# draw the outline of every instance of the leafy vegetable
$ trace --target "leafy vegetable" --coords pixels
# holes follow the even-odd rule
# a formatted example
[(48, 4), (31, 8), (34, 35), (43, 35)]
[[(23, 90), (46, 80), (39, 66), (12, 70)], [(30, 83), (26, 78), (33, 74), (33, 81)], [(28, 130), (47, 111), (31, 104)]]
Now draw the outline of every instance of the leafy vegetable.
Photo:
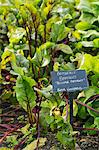
[[(27, 109), (28, 105), (29, 102), (31, 108), (33, 108), (36, 104), (35, 99), (36, 101), (36, 95), (32, 87), (35, 83), (33, 79), (32, 81), (32, 79), (25, 76), (18, 76), (15, 89), (16, 93), (16, 96), (19, 103), (27, 112), (28, 107)], [(31, 81), (33, 82), (30, 82)]]

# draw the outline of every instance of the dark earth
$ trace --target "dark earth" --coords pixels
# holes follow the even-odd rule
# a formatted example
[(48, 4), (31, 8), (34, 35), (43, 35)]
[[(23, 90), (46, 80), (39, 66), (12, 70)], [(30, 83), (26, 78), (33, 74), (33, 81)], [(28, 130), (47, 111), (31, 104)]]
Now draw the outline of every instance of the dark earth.
[[(14, 108), (8, 104), (6, 102), (6, 108), (4, 103), (2, 106), (2, 110), (0, 123), (0, 137), (1, 139), (5, 131), (9, 129), (5, 129), (8, 127), (7, 125), (15, 123), (18, 124), (17, 117), (23, 114), (25, 117), (26, 113), (18, 107)], [(96, 135), (84, 135), (82, 131), (78, 133), (80, 134), (78, 136), (77, 134), (75, 138), (76, 140), (76, 150), (99, 150), (99, 136), (98, 132)], [(62, 146), (62, 144), (58, 141), (57, 140), (54, 133), (50, 132), (48, 132), (46, 136), (47, 140), (45, 144), (42, 148), (39, 149), (42, 150), (66, 150), (66, 148)], [(4, 140), (1, 144), (0, 142), (0, 147), (5, 146), (7, 146)], [(2, 127), (2, 124), (4, 125), (5, 123), (5, 127), (6, 128)], [(6, 114), (5, 115), (5, 116), (2, 117), (2, 114)], [(18, 148), (18, 150), (20, 150), (23, 148)], [(10, 134), (13, 135), (13, 132)], [(23, 120), (24, 122), (26, 121), (24, 120)], [(6, 115), (7, 114), (7, 117)]]
[[(79, 135), (79, 137), (76, 137), (76, 150), (99, 150), (99, 136), (98, 135), (92, 136), (87, 136)], [(66, 148), (62, 148), (64, 147), (60, 144), (61, 143), (56, 140), (58, 139), (56, 139), (54, 134), (50, 133), (49, 134), (47, 137), (47, 140), (48, 138), (46, 145), (41, 149), (44, 150), (66, 150)]]

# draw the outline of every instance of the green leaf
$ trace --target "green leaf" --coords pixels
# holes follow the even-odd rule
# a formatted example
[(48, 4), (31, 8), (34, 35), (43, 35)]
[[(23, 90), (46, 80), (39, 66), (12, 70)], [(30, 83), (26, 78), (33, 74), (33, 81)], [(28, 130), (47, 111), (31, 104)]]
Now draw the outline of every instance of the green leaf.
[(99, 38), (97, 38), (93, 40), (93, 44), (95, 48), (99, 48)]
[(92, 24), (96, 21), (98, 21), (99, 20), (98, 16), (99, 12), (99, 3), (96, 1), (85, 0), (81, 0), (79, 5), (78, 8), (79, 9), (80, 9), (82, 14), (81, 15), (80, 20), (88, 22)]
[(43, 87), (42, 89), (37, 89), (39, 88), (34, 87), (35, 92), (36, 91), (41, 95), (46, 96), (44, 97), (48, 98), (52, 95), (50, 93), (52, 90), (52, 85), (48, 85), (47, 87)]
[(53, 101), (53, 103), (50, 99), (50, 101), (45, 101), (41, 103), (41, 106), (45, 108), (50, 108), (51, 110), (50, 109), (51, 114), (49, 115), (52, 115), (52, 112), (55, 107), (57, 107), (57, 102)]
[(71, 56), (70, 59), (72, 62), (75, 62), (76, 60), (77, 64), (77, 68), (79, 68), (80, 67), (82, 62), (83, 62), (84, 59), (83, 54), (79, 53), (76, 53), (75, 58)]
[(61, 50), (63, 52), (67, 54), (72, 54), (73, 53), (71, 48), (70, 47), (70, 46), (63, 44), (57, 44), (56, 47), (57, 50)]
[(18, 66), (26, 68), (29, 68), (29, 60), (26, 59), (23, 55), (19, 54), (17, 56), (16, 54), (16, 59), (17, 63), (16, 61), (17, 65)]
[(51, 12), (53, 5), (50, 3), (48, 2), (47, 4), (47, 1), (44, 1), (41, 6), (41, 13), (40, 11), (42, 19), (45, 20), (46, 20), (49, 13)]
[(91, 71), (93, 71), (95, 73), (99, 73), (99, 60), (98, 56), (93, 56), (89, 54), (84, 54), (82, 58), (82, 59), (79, 69), (83, 69), (86, 70), (87, 74), (88, 73)]
[(76, 56), (76, 58), (70, 57), (71, 61), (73, 62), (77, 61), (75, 62), (78, 62), (77, 68), (85, 70), (87, 73), (87, 74), (92, 71), (93, 72), (96, 74), (98, 74), (99, 72), (99, 60), (98, 56), (93, 56), (89, 54), (85, 54), (77, 53)]
[(13, 67), (11, 68), (15, 71), (12, 71), (12, 74), (19, 75), (24, 75), (24, 71), (23, 68), (19, 67), (15, 64), (11, 66)]
[(25, 80), (29, 83), (31, 87), (35, 86), (37, 84), (35, 80), (30, 77), (24, 76), (24, 80)]
[(89, 54), (85, 54), (85, 56), (84, 54), (81, 62), (80, 69), (83, 69), (87, 71), (85, 72), (89, 73), (91, 70), (92, 72), (92, 61), (93, 57)]
[[(93, 117), (95, 118), (99, 116), (99, 113), (97, 113), (87, 108), (88, 113)], [(88, 105), (96, 110), (98, 110), (99, 112), (99, 104), (97, 103), (97, 106), (94, 107), (94, 103), (96, 103), (96, 102), (91, 103), (93, 102), (89, 103), (88, 104)]]
[[(84, 35), (83, 38), (89, 38), (90, 36), (99, 37), (99, 32), (98, 32), (95, 30), (89, 30), (87, 31), (83, 31), (82, 33), (82, 31), (80, 32)], [(97, 39), (98, 41), (98, 38)]]
[(52, 116), (46, 115), (45, 118), (46, 121), (49, 125), (54, 122), (54, 116)]
[(46, 108), (50, 108), (49, 103), (48, 101), (44, 101), (41, 103), (41, 107)]
[(30, 124), (26, 124), (25, 126), (20, 129), (21, 132), (25, 135), (26, 135), (30, 126)]
[(78, 6), (78, 9), (81, 9), (82, 11), (92, 13), (91, 1), (89, 0), (80, 0), (80, 2)]
[(5, 48), (5, 49), (1, 57), (2, 58), (1, 65), (1, 69), (5, 69), (6, 68), (6, 64), (9, 62), (11, 62), (12, 66), (14, 64), (16, 64), (16, 57), (12, 49)]
[(44, 67), (50, 63), (50, 56), (48, 50), (48, 49), (53, 47), (55, 44), (51, 42), (47, 42), (43, 44), (38, 48), (37, 48), (36, 52), (33, 58), (32, 59), (32, 63), (34, 63), (34, 64), (39, 66), (40, 68), (40, 66), (43, 67)]
[(67, 64), (65, 63), (60, 64), (60, 68), (59, 69), (64, 71), (69, 70), (75, 70), (75, 67), (73, 63), (68, 62)]
[(78, 114), (78, 116), (82, 119), (86, 119), (87, 117), (87, 112), (85, 107), (83, 106), (79, 109)]
[(0, 147), (0, 150), (13, 150), (13, 148), (2, 147), (1, 149)]
[(95, 86), (90, 86), (89, 88), (84, 91), (85, 98), (83, 102), (85, 103), (90, 97), (94, 95), (99, 94), (99, 91), (97, 87)]
[(55, 62), (53, 68), (54, 71), (58, 71), (59, 69), (60, 64), (57, 62)]
[(38, 14), (38, 12), (35, 6), (34, 7), (32, 0), (29, 4), (28, 0), (25, 4), (25, 7), (30, 11), (32, 15), (37, 16)]
[[(95, 128), (95, 124), (93, 124), (94, 122), (94, 118), (93, 117), (89, 117), (89, 118), (85, 123), (83, 126), (85, 128)], [(96, 134), (96, 131), (88, 130), (90, 131), (84, 131), (88, 133), (86, 134), (92, 135)]]
[(8, 32), (8, 35), (10, 43), (14, 44), (19, 42), (21, 38), (22, 40), (23, 37), (26, 33), (25, 29), (20, 27), (16, 27), (18, 28), (11, 28), (10, 32)]
[(98, 55), (96, 56), (94, 56), (93, 59), (93, 64), (92, 65), (93, 69), (92, 69), (95, 74), (99, 74), (99, 59)]
[[(23, 149), (21, 150), (35, 150), (37, 146), (38, 140), (39, 139), (35, 140), (29, 144)], [(47, 139), (45, 138), (41, 138), (40, 136), (39, 140), (39, 144), (38, 147), (40, 147), (44, 146)]]
[(93, 123), (94, 122), (94, 118), (93, 117), (89, 117), (87, 121), (85, 122), (84, 127), (89, 128)]
[(66, 38), (66, 37), (68, 33), (68, 31), (66, 29), (64, 24), (60, 23), (55, 23), (57, 24), (53, 24), (53, 25), (50, 37), (51, 38), (53, 42), (60, 41), (65, 38)]
[(86, 30), (91, 28), (92, 27), (90, 23), (86, 22), (82, 21), (84, 22), (80, 22), (76, 24), (75, 28), (78, 30)]
[(84, 47), (94, 47), (93, 42), (94, 41), (84, 41), (80, 42)]
[(35, 106), (36, 104), (35, 99), (36, 101), (36, 95), (32, 87), (31, 88), (31, 83), (28, 82), (32, 79), (25, 77), (27, 76), (18, 76), (16, 83), (16, 85), (15, 90), (17, 99), (20, 105), (27, 111), (27, 104), (30, 103), (30, 106), (31, 108)]
[(57, 138), (66, 148), (67, 149), (75, 150), (75, 144), (74, 140), (72, 136), (68, 135), (68, 133), (64, 131), (58, 131), (57, 135), (56, 136)]
[(91, 76), (91, 82), (93, 86), (95, 86), (99, 87), (99, 74), (97, 72), (95, 75)]
[(56, 45), (54, 44), (56, 43), (51, 42), (47, 42), (43, 44), (39, 47), (39, 51), (43, 51), (42, 50), (51, 48)]
[(1, 99), (5, 101), (6, 100), (10, 99), (10, 98), (12, 94), (13, 93), (9, 90), (10, 91), (5, 90), (4, 91), (0, 96)]
[(97, 117), (94, 119), (94, 123), (99, 130), (99, 117)]
[(80, 20), (86, 22), (93, 24), (95, 21), (98, 21), (98, 17), (97, 19), (92, 13), (84, 12), (82, 12), (81, 17), (80, 15)]
[[(93, 130), (89, 130), (88, 132), (87, 130), (87, 134), (91, 135), (95, 135), (96, 133), (97, 132)], [(95, 128), (95, 124), (93, 124), (88, 127), (90, 128)]]
[(44, 67), (47, 66), (50, 62), (50, 56), (48, 55), (46, 56), (45, 56), (42, 62), (42, 66), (40, 67)]
[[(50, 37), (50, 33), (49, 35), (50, 32), (49, 32), (52, 28), (53, 24), (58, 21), (59, 21), (59, 17), (56, 15), (54, 15), (47, 21), (46, 26), (47, 38), (48, 41)], [(44, 32), (44, 31), (43, 30), (43, 32)], [(44, 38), (44, 35), (43, 36)]]
[(74, 100), (73, 102), (73, 116), (76, 116), (78, 112), (78, 106)]
[(80, 33), (76, 30), (72, 32), (74, 38), (76, 38), (78, 40), (82, 39), (81, 38), (81, 37)]
[(66, 104), (66, 102), (65, 101), (61, 101), (59, 105), (59, 107), (67, 105)]
[(38, 56), (37, 51), (34, 55), (34, 56), (31, 61), (32, 63), (39, 66), (40, 65), (39, 58), (39, 54)]
[(97, 1), (93, 2), (95, 1), (91, 2), (92, 10), (92, 14), (93, 12), (94, 16), (98, 17), (99, 11), (99, 1)]

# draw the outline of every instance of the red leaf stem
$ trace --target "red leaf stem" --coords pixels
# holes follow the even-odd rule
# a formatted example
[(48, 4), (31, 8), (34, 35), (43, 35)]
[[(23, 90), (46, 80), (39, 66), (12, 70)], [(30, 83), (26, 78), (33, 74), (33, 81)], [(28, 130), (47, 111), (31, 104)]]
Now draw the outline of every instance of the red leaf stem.
[(86, 107), (91, 110), (97, 113), (99, 113), (99, 111), (94, 109), (94, 108), (91, 107), (86, 104), (81, 102), (82, 101), (78, 101), (76, 98), (74, 101), (79, 104)]

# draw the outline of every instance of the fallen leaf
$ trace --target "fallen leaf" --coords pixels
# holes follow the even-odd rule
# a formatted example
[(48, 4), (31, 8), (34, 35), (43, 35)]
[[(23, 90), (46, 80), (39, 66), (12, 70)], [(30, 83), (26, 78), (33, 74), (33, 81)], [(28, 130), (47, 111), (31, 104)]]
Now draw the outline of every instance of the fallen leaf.
[(86, 139), (81, 139), (80, 142), (86, 142)]
[(0, 150), (14, 150), (11, 148), (2, 147), (1, 149), (0, 147)]
[[(25, 147), (23, 150), (35, 150), (37, 146), (38, 139), (36, 140), (35, 140)], [(45, 138), (39, 138), (39, 146), (37, 147), (41, 147), (44, 146), (47, 139)]]
[(27, 133), (30, 126), (30, 124), (28, 124), (26, 125), (20, 129), (23, 134), (26, 134)]

